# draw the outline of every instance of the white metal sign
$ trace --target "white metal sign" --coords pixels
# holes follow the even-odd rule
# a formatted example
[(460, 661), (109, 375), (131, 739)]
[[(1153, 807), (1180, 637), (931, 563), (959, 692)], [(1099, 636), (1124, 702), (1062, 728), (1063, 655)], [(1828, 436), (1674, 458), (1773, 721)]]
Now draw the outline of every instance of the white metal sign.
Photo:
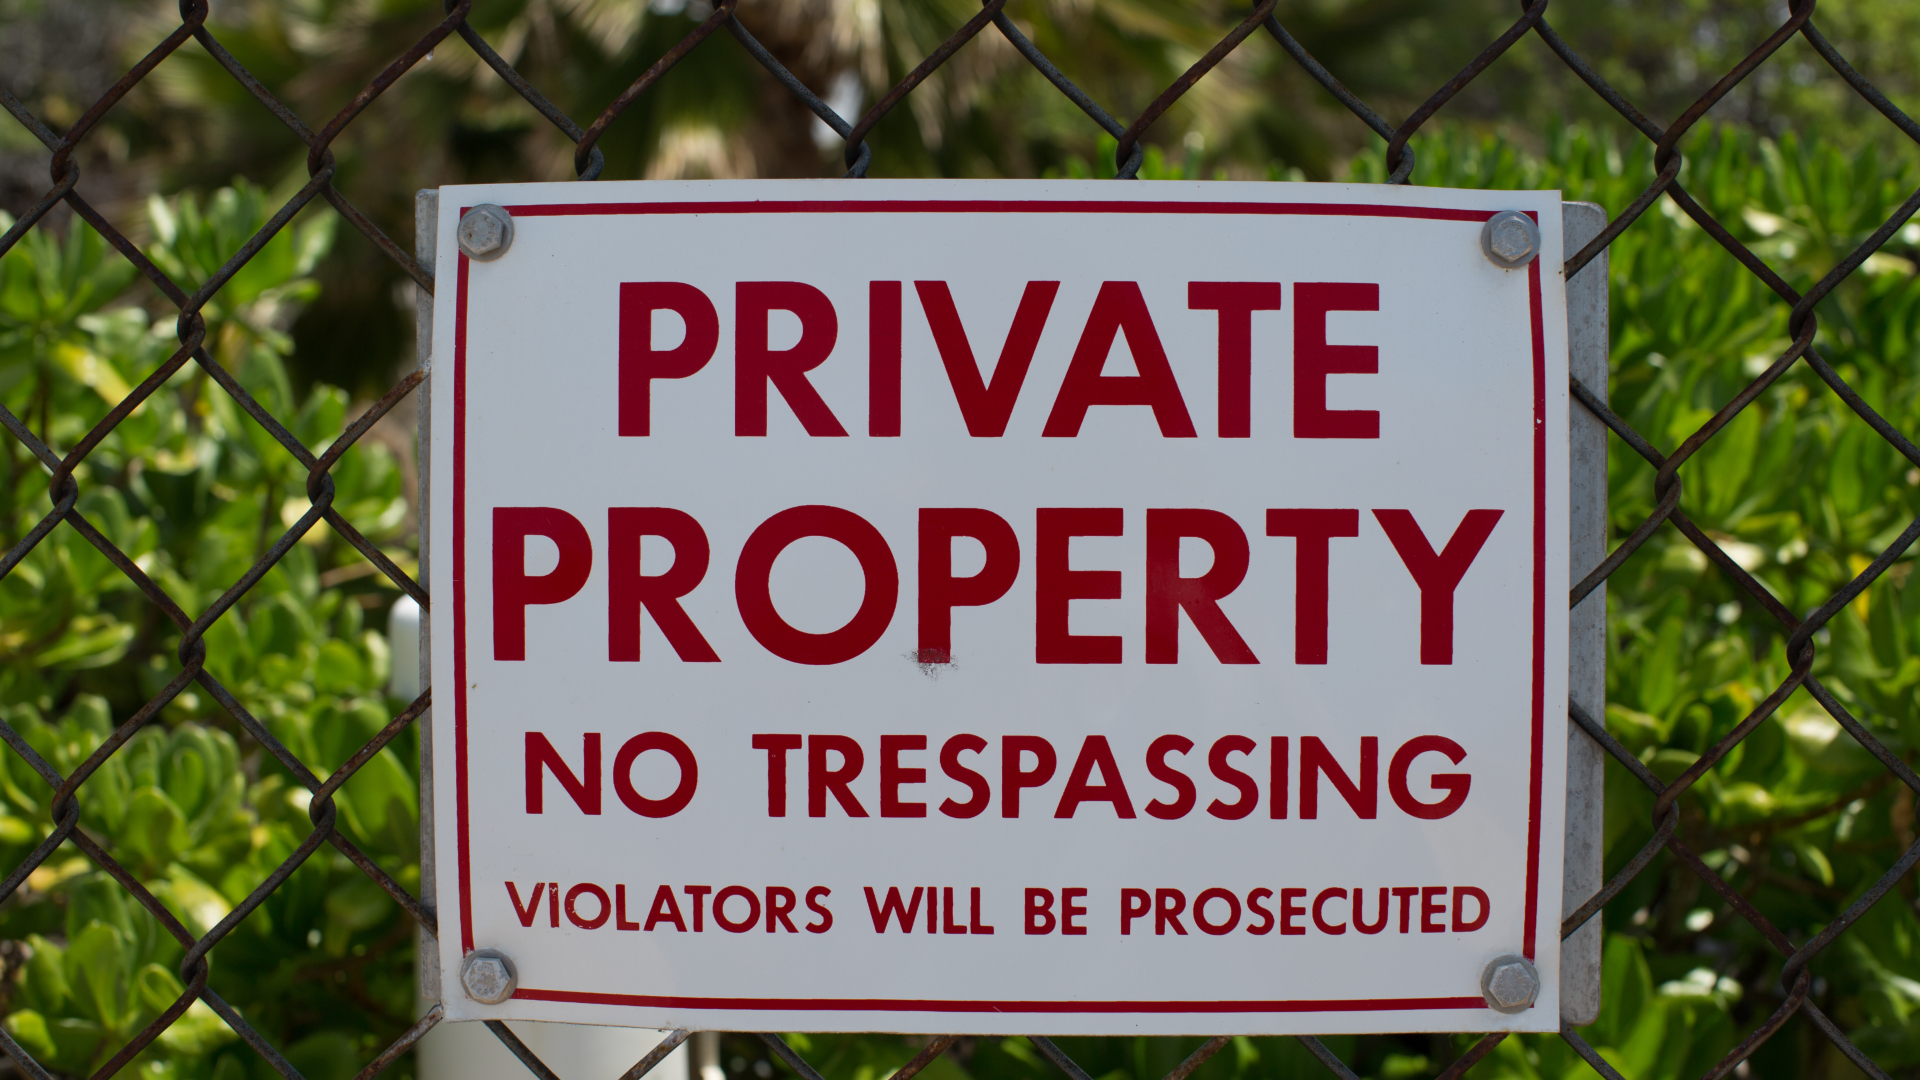
[[(1557, 1030), (1567, 647), (1567, 352), (1559, 194), (1291, 184), (876, 181), (475, 186), (441, 191), (431, 400), (437, 878), (448, 1016), (719, 1029), (1134, 1033)], [(1508, 269), (1482, 241), (1498, 212), (1520, 211), (1538, 257)]]

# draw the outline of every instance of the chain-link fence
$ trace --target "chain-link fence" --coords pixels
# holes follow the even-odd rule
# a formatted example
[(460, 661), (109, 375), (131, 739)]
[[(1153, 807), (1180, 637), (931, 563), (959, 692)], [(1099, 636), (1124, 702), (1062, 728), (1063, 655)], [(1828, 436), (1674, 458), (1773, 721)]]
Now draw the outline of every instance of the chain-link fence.
[[(3, 89), (5, 108), (48, 149), (52, 186), (0, 238), (0, 255), (10, 251), (60, 203), (104, 238), (178, 309), (178, 348), (71, 447), (56, 447), (26, 419), (0, 407), (0, 421), (49, 471), (51, 509), (0, 561), (1, 579), (58, 528), (72, 529), (110, 561), (181, 634), (177, 673), (79, 766), (64, 776), (11, 727), (0, 723), (0, 736), (50, 787), (53, 830), (0, 884), (2, 901), (69, 843), (115, 880), (185, 949), (180, 997), (98, 1068), (99, 1078), (119, 1072), (200, 1000), (287, 1078), (301, 1073), (208, 984), (208, 955), (323, 845), (331, 843), (431, 934), (436, 914), (343, 834), (334, 795), (363, 766), (428, 710), (431, 691), (423, 694), (329, 777), (316, 776), (208, 668), (207, 631), (323, 521), (425, 609), (429, 593), (337, 510), (331, 471), (344, 453), (421, 384), (423, 372), (409, 374), (316, 456), (209, 353), (205, 308), (303, 209), (322, 198), (430, 294), (434, 274), (340, 193), (331, 144), (408, 71), (456, 36), (576, 146), (573, 163), (581, 181), (602, 177), (600, 137), (693, 50), (742, 48), (843, 140), (846, 176), (865, 177), (873, 155), (865, 139), (885, 116), (981, 34), (998, 34), (1117, 144), (1115, 177), (1134, 178), (1143, 165), (1143, 137), (1174, 104), (1236, 49), (1279, 48), (1385, 142), (1389, 183), (1406, 183), (1414, 171), (1414, 135), (1521, 39), (1533, 34), (1652, 145), (1654, 174), (1638, 198), (1565, 264), (1570, 279), (1664, 198), (1721, 246), (1788, 307), (1791, 344), (1671, 453), (1663, 452), (1607, 407), (1604, 388), (1572, 383), (1573, 396), (1651, 468), (1657, 507), (1571, 590), (1577, 606), (1665, 525), (1677, 530), (1786, 632), (1790, 674), (1671, 783), (1664, 783), (1595, 716), (1574, 705), (1570, 719), (1655, 795), (1653, 839), (1601, 889), (1564, 916), (1563, 937), (1580, 929), (1666, 852), (1747, 921), (1780, 956), (1781, 1003), (1705, 1075), (1712, 1080), (1732, 1073), (1798, 1014), (1868, 1076), (1887, 1075), (1811, 999), (1809, 963), (1883, 899), (1920, 859), (1917, 842), (1808, 940), (1794, 943), (1680, 837), (1681, 798), (1803, 688), (1904, 787), (1920, 793), (1920, 777), (1812, 674), (1819, 632), (1888, 571), (1920, 534), (1917, 519), (1841, 588), (1802, 617), (1684, 511), (1678, 471), (1794, 365), (1800, 362), (1903, 458), (1920, 468), (1920, 448), (1886, 420), (1814, 348), (1817, 305), (1894, 237), (1920, 204), (1919, 191), (1810, 289), (1800, 293), (1681, 186), (1682, 143), (1711, 109), (1799, 34), (1850, 88), (1907, 138), (1920, 143), (1920, 125), (1892, 104), (1815, 28), (1813, 0), (1793, 0), (1776, 30), (1668, 126), (1643, 115), (1550, 27), (1546, 0), (1531, 0), (1513, 24), (1397, 125), (1374, 111), (1306, 50), (1274, 16), (1276, 0), (1262, 2), (1128, 123), (1111, 115), (1063, 74), (992, 0), (857, 119), (843, 118), (777, 60), (735, 15), (739, 0), (720, 0), (699, 25), (583, 127), (551, 103), (466, 22), (473, 0), (449, 2), (443, 22), (406, 48), (344, 108), (316, 129), (275, 98), (207, 28), (211, 0), (181, 0), (181, 23), (60, 135)], [(189, 293), (81, 194), (75, 153), (111, 110), (191, 39), (307, 146), (308, 182), (202, 286)], [(195, 584), (225, 590), (200, 613), (186, 609), (78, 509), (77, 467), (142, 403), (191, 363), (307, 470), (307, 509), (236, 582)], [(276, 870), (201, 937), (114, 857), (111, 845), (79, 828), (83, 790), (104, 763), (195, 683), (310, 792), (311, 834)], [(361, 1071), (369, 1078), (392, 1064), (440, 1020), (437, 1006)], [(1485, 1058), (1506, 1036), (1483, 1038), (1441, 1073), (1452, 1080)], [(43, 1080), (51, 1074), (2, 1030), (0, 1044), (20, 1072)], [(935, 1038), (893, 1078), (907, 1080), (952, 1046), (958, 1036)], [(821, 1077), (788, 1043), (771, 1034), (759, 1037), (805, 1080)], [(553, 1073), (501, 1023), (487, 1025), (537, 1076)], [(676, 1031), (622, 1077), (638, 1080), (689, 1036)], [(1563, 1039), (1603, 1077), (1620, 1075), (1569, 1026)], [(1230, 1041), (1223, 1035), (1205, 1043), (1166, 1078), (1182, 1080)], [(1073, 1080), (1089, 1076), (1053, 1042), (1036, 1036), (1034, 1046)], [(1337, 1077), (1356, 1075), (1319, 1041), (1300, 1041)]]

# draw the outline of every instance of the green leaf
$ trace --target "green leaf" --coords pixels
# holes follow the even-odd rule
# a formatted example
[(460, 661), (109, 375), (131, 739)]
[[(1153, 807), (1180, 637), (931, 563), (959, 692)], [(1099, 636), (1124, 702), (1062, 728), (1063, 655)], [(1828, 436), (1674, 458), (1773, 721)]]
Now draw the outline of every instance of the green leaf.
[(4, 1020), (4, 1026), (8, 1034), (30, 1054), (43, 1062), (52, 1060), (59, 1054), (45, 1017), (34, 1009), (22, 1009), (11, 1012)]
[(58, 1014), (68, 1002), (70, 990), (64, 967), (64, 949), (38, 934), (29, 936), (27, 943), (30, 953), (21, 982), (21, 991), (24, 998), (33, 1008), (52, 1014)]
[(1665, 712), (1678, 694), (1682, 659), (1681, 644), (1687, 625), (1679, 615), (1667, 617), (1662, 624), (1657, 638), (1648, 651), (1641, 671), (1640, 700), (1644, 711), (1657, 714)]
[(1836, 881), (1834, 867), (1827, 854), (1819, 846), (1803, 842), (1798, 842), (1793, 845), (1793, 849), (1808, 875), (1823, 886), (1832, 887)]
[(127, 820), (120, 835), (120, 842), (139, 855), (145, 866), (156, 871), (174, 860), (191, 842), (185, 816), (164, 790), (153, 786), (144, 786), (133, 791)]
[(118, 662), (125, 654), (135, 635), (135, 627), (111, 618), (78, 618), (70, 624), (71, 630), (50, 647), (35, 655), (35, 662), (44, 666), (80, 669), (103, 667)]
[(352, 1036), (342, 1031), (322, 1031), (302, 1039), (287, 1049), (285, 1057), (307, 1080), (351, 1080), (359, 1072), (362, 1062)]
[(119, 1029), (131, 1018), (126, 1007), (126, 996), (132, 973), (126, 938), (117, 927), (95, 922), (90, 924), (70, 943), (65, 956), (67, 975), (82, 1015), (112, 1029)]
[(369, 840), (384, 840), (395, 830), (406, 833), (417, 829), (418, 809), (417, 782), (388, 747), (367, 761), (346, 785), (356, 831)]
[(368, 667), (351, 645), (337, 639), (327, 641), (321, 645), (315, 670), (315, 689), (322, 693), (349, 694), (366, 691), (370, 684)]
[(134, 978), (134, 987), (139, 1002), (149, 1014), (158, 1015), (174, 1005), (185, 991), (184, 986), (175, 975), (157, 964), (148, 963), (139, 969)]
[(168, 880), (151, 885), (153, 892), (197, 935), (205, 934), (221, 921), (234, 907), (223, 895), (181, 865), (168, 866)]
[(1818, 705), (1811, 705), (1785, 718), (1782, 723), (1789, 741), (1801, 759), (1820, 772), (1843, 776), (1867, 772), (1878, 768), (1878, 761)]
[[(178, 1020), (161, 1034), (158, 1041), (163, 1048), (176, 1054), (191, 1058), (203, 1056), (221, 1047), (238, 1041), (240, 1037), (224, 1020), (202, 1001), (195, 1001)], [(216, 1070), (215, 1078), (223, 1075)]]

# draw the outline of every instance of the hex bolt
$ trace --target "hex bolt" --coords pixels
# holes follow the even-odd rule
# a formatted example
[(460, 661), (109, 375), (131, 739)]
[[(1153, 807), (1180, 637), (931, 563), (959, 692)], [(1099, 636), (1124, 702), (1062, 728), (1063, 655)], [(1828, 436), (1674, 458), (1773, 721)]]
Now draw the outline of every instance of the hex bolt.
[(494, 204), (482, 204), (470, 208), (461, 219), (457, 232), (459, 248), (470, 258), (479, 261), (492, 261), (504, 255), (513, 243), (514, 227), (511, 215), (503, 208)]
[(517, 973), (511, 960), (497, 949), (479, 949), (467, 954), (461, 962), (460, 981), (468, 996), (478, 1002), (491, 1005), (503, 1003), (512, 997), (517, 983)]
[(1516, 954), (1506, 954), (1493, 959), (1483, 971), (1481, 982), (1484, 997), (1489, 1007), (1501, 1013), (1519, 1013), (1533, 1006), (1541, 988), (1540, 978), (1533, 964), (1523, 956)]
[(1481, 235), (1481, 245), (1487, 258), (1497, 265), (1507, 269), (1516, 269), (1526, 265), (1539, 255), (1541, 244), (1539, 229), (1531, 217), (1519, 211), (1505, 211), (1494, 215), (1485, 223)]

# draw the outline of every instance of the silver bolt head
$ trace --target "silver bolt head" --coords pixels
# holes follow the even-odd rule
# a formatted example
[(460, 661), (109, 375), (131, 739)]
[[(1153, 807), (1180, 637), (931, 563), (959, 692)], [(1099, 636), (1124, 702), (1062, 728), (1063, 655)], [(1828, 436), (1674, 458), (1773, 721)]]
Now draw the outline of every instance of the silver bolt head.
[(512, 997), (517, 983), (517, 973), (510, 959), (496, 949), (479, 949), (466, 955), (461, 964), (460, 981), (468, 996), (478, 1002), (491, 1005), (502, 1003)]
[(1508, 269), (1520, 268), (1532, 261), (1540, 253), (1541, 241), (1538, 227), (1528, 215), (1517, 211), (1507, 211), (1496, 214), (1488, 220), (1482, 230), (1481, 241), (1484, 253), (1495, 264)]
[(1519, 954), (1506, 954), (1492, 960), (1484, 970), (1481, 981), (1483, 995), (1489, 1007), (1501, 1013), (1517, 1013), (1532, 1007), (1537, 999), (1541, 986), (1539, 975), (1531, 962)]
[(480, 261), (491, 261), (504, 255), (512, 243), (514, 231), (511, 215), (502, 207), (491, 203), (471, 207), (461, 219), (457, 233), (459, 247), (469, 258)]

